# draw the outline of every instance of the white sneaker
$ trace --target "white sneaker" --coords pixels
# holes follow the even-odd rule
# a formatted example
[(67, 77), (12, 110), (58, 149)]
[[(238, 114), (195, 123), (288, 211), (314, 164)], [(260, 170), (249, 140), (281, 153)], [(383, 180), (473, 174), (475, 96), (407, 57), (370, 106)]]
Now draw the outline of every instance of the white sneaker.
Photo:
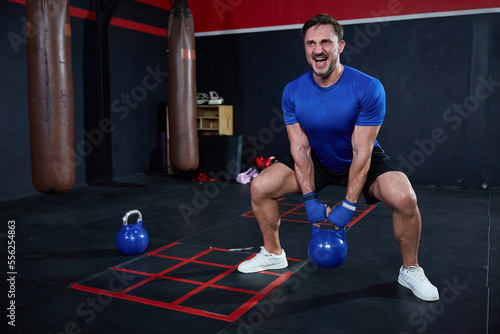
[(211, 105), (219, 105), (223, 103), (224, 101), (224, 99), (218, 95), (215, 91), (210, 91), (209, 93), (210, 97), (208, 101), (208, 104)]
[(201, 105), (208, 102), (209, 101), (209, 97), (207, 93), (197, 93), (197, 104), (200, 105)]
[(276, 255), (267, 251), (264, 246), (261, 246), (261, 251), (249, 260), (242, 262), (238, 267), (238, 271), (245, 273), (254, 273), (260, 271), (274, 269), (282, 269), (287, 267), (288, 265), (285, 252), (283, 249), (280, 255)]
[(405, 268), (404, 269), (402, 265), (399, 272), (398, 283), (412, 291), (414, 295), (421, 299), (425, 301), (435, 301), (439, 300), (439, 294), (437, 289), (427, 278), (424, 273), (423, 268), (414, 266), (410, 266), (409, 268)]

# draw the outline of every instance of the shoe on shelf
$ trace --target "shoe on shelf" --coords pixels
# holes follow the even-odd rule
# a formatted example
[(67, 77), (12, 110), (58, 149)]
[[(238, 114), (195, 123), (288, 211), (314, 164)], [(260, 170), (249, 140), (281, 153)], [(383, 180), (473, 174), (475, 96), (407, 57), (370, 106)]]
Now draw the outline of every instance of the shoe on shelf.
[(261, 251), (252, 258), (248, 260), (241, 263), (238, 267), (238, 271), (245, 273), (253, 273), (265, 270), (276, 269), (280, 269), (287, 268), (288, 264), (285, 251), (282, 249), (281, 255), (276, 255), (267, 251), (264, 246), (261, 246)]
[(224, 99), (218, 95), (215, 91), (210, 91), (209, 93), (210, 97), (208, 101), (208, 104), (211, 105), (219, 105), (223, 103), (224, 101)]
[(403, 268), (403, 265), (400, 269), (398, 279), (398, 283), (403, 286), (411, 290), (415, 296), (425, 301), (435, 301), (439, 300), (439, 293), (437, 288), (429, 281), (424, 272), (423, 268), (415, 266), (411, 266), (408, 268)]
[(208, 102), (209, 101), (209, 97), (207, 93), (197, 93), (197, 104), (200, 105), (201, 105)]

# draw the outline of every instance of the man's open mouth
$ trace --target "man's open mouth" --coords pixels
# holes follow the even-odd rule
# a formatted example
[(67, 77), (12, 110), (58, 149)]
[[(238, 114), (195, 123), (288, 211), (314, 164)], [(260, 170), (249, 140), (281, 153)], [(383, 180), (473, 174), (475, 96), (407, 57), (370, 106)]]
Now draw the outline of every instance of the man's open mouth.
[(317, 64), (321, 64), (327, 60), (327, 57), (325, 56), (315, 56), (317, 57), (313, 57), (313, 58), (316, 63)]

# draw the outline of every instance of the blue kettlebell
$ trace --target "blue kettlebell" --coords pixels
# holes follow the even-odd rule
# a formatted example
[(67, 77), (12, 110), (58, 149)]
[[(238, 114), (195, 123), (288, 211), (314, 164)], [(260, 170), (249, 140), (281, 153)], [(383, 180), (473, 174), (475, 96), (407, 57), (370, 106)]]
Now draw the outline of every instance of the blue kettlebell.
[[(118, 250), (122, 253), (126, 255), (137, 255), (143, 253), (146, 249), (149, 242), (149, 238), (148, 234), (142, 225), (142, 217), (141, 213), (137, 210), (131, 210), (124, 215), (123, 220), (123, 225), (121, 229), (118, 233), (116, 238), (116, 242)], [(128, 217), (133, 214), (137, 214), (138, 216), (136, 224), (128, 225)]]
[(314, 226), (312, 228), (312, 236), (308, 246), (308, 254), (312, 262), (319, 267), (326, 268), (335, 268), (341, 265), (346, 259), (348, 251), (345, 239), (345, 230), (340, 230), (336, 231), (329, 229), (323, 230)]

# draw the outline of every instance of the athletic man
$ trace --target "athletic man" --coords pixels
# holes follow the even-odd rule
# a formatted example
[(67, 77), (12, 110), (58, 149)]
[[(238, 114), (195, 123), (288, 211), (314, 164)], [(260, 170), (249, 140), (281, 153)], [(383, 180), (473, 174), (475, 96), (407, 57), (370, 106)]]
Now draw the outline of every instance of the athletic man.
[[(439, 300), (438, 289), (430, 283), (418, 263), (418, 251), (421, 228), (421, 219), (415, 193), (406, 175), (394, 168), (388, 157), (381, 148), (376, 138), (385, 116), (385, 93), (381, 81), (340, 63), (340, 56), (345, 46), (342, 26), (328, 15), (320, 14), (307, 21), (302, 28), (302, 33), (307, 60), (312, 69), (287, 85), (283, 91), (282, 106), (290, 144), (291, 156), (265, 169), (251, 184), (251, 195), (252, 207), (263, 235), (264, 245), (255, 257), (239, 265), (238, 270), (244, 274), (270, 269), (282, 269), (288, 266), (285, 253), (281, 246), (278, 233), (280, 221), (277, 199), (287, 194), (301, 192), (309, 221), (314, 224), (327, 220), (339, 228), (345, 227), (353, 217), (361, 192), (369, 205), (380, 201), (393, 210), (393, 233), (400, 246), (403, 263), (399, 272), (398, 283), (410, 289), (418, 297), (427, 301)], [(331, 209), (319, 202), (316, 192), (329, 185), (347, 186), (346, 194), (340, 205)]]

